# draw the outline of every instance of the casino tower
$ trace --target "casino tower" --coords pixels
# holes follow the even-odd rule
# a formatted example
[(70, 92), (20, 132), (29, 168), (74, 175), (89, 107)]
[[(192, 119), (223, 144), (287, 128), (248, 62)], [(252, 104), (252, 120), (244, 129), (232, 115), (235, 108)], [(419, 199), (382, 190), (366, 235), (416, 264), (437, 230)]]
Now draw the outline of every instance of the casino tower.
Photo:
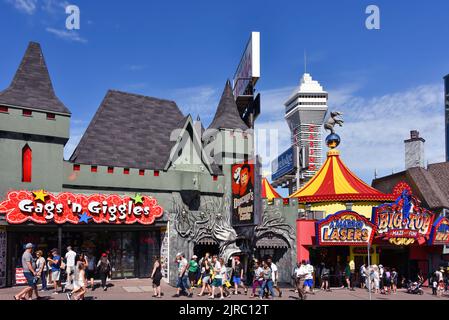
[(291, 133), (292, 145), (295, 145), (303, 157), (299, 157), (301, 163), (296, 175), (296, 187), (292, 190), (297, 190), (307, 183), (315, 174), (320, 168), (323, 160), (322, 139), (321, 129), (328, 107), (327, 103), (328, 99), (328, 94), (323, 88), (318, 81), (312, 79), (312, 76), (308, 73), (304, 73), (300, 81), (299, 85), (285, 103), (285, 118), (290, 128)]

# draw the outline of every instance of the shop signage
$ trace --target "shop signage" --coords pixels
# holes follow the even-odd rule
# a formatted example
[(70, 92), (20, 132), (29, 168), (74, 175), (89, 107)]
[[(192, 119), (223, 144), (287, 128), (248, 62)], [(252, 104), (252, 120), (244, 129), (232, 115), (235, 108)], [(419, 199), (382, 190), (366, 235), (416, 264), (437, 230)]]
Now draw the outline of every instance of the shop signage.
[(27, 281), (24, 275), (23, 268), (16, 268), (15, 271), (15, 284), (18, 285), (26, 284), (27, 282)]
[(318, 239), (318, 245), (323, 246), (366, 246), (372, 242), (377, 227), (369, 221), (369, 220), (355, 212), (346, 210), (345, 211), (341, 211), (327, 217), (316, 223)]
[(432, 229), (429, 241), (430, 246), (431, 245), (449, 245), (449, 219), (445, 217), (439, 217), (435, 222)]
[(163, 209), (158, 205), (156, 200), (150, 197), (137, 194), (133, 197), (121, 197), (117, 195), (84, 195), (65, 192), (55, 195), (46, 192), (42, 190), (32, 192), (31, 191), (10, 191), (6, 200), (0, 203), (0, 214), (4, 214), (8, 223), (13, 224), (20, 224), (29, 221), (41, 224), (53, 223), (60, 224), (66, 223), (79, 224), (99, 223), (118, 224), (131, 224), (138, 223), (146, 225), (152, 224), (155, 220), (163, 215)]
[(417, 242), (422, 245), (428, 239), (434, 218), (434, 214), (428, 210), (421, 207), (420, 202), (412, 193), (411, 189), (404, 181), (395, 186), (392, 194), (398, 197), (395, 203), (382, 205), (378, 207), (373, 208), (373, 216), (372, 220), (377, 227), (377, 232), (379, 237), (384, 239), (395, 245), (407, 245)]
[(245, 163), (243, 164), (238, 164), (232, 165), (232, 223), (234, 226), (241, 225), (253, 224), (254, 222), (254, 164)]
[(296, 167), (296, 147), (293, 146), (283, 153), (276, 159), (272, 163), (272, 182), (294, 171)]

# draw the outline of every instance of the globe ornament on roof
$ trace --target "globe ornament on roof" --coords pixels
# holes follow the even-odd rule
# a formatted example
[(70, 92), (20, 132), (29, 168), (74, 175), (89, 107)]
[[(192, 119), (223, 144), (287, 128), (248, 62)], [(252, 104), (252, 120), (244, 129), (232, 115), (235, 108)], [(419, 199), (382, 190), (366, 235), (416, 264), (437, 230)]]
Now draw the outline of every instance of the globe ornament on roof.
[(327, 130), (331, 132), (326, 138), (326, 144), (329, 148), (333, 149), (337, 147), (340, 143), (341, 139), (337, 133), (336, 135), (335, 129), (335, 125), (339, 125), (341, 127), (343, 126), (344, 120), (339, 117), (343, 115), (343, 113), (337, 111), (333, 111), (332, 113), (331, 111), (330, 117), (324, 125), (325, 130)]
[(327, 146), (331, 149), (338, 147), (341, 141), (341, 140), (340, 136), (334, 133), (327, 136), (325, 141)]

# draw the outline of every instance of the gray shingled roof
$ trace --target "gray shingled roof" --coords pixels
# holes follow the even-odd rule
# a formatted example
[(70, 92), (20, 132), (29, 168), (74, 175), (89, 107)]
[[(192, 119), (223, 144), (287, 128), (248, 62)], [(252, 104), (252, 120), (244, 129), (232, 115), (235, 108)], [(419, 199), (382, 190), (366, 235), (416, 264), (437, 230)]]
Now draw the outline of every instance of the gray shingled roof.
[(241, 118), (234, 98), (231, 86), (229, 79), (226, 84), (219, 103), (213, 120), (207, 129), (239, 129), (244, 131), (249, 128)]
[(427, 169), (418, 167), (410, 168), (404, 171), (388, 176), (373, 180), (373, 187), (383, 192), (389, 193), (398, 182), (403, 181), (407, 181), (419, 198), (421, 198), (429, 209), (449, 208), (449, 162), (443, 162), (445, 163), (430, 164)]
[(53, 112), (58, 113), (71, 114), (68, 108), (56, 97), (41, 48), (39, 44), (34, 42), (30, 42), (23, 58), (9, 87), (0, 93), (0, 104), (4, 104)]
[(176, 141), (170, 141), (170, 135), (173, 130), (183, 127), (187, 118), (181, 112), (175, 102), (139, 95), (109, 90), (70, 159), (72, 162), (84, 164), (124, 167), (157, 170), (163, 170), (165, 165), (169, 158), (171, 150)]

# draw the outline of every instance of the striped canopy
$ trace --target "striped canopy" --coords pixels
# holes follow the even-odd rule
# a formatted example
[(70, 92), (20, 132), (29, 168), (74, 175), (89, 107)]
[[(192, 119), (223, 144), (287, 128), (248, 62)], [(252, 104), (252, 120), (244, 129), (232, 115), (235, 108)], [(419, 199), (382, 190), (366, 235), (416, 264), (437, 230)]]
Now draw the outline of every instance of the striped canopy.
[(300, 203), (311, 203), (335, 201), (393, 201), (395, 197), (383, 193), (369, 186), (349, 170), (340, 159), (338, 150), (334, 149), (328, 152), (326, 161), (322, 167), (305, 186), (290, 196), (290, 198), (298, 198)]
[(265, 198), (271, 201), (275, 198), (282, 198), (275, 190), (271, 185), (266, 178), (263, 178), (262, 181), (262, 198)]

